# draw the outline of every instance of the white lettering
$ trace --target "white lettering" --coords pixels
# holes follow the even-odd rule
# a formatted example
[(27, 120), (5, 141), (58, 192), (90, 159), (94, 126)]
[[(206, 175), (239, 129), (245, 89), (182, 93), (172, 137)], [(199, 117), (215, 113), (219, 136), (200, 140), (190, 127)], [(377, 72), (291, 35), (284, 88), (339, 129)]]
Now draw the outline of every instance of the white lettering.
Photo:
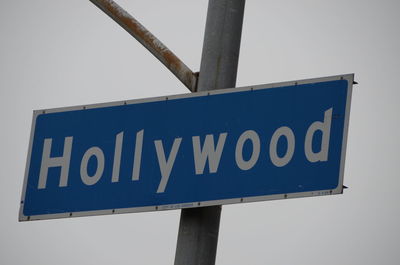
[[(260, 152), (260, 140), (258, 135), (255, 131), (251, 130), (248, 130), (241, 134), (241, 135), (238, 140), (236, 145), (235, 156), (236, 163), (241, 170), (248, 170), (250, 169), (255, 165), (258, 160)], [(246, 162), (243, 158), (243, 149), (244, 143), (249, 139), (252, 143), (253, 149), (252, 154), (249, 160)]]
[(135, 151), (134, 156), (133, 171), (132, 176), (132, 180), (134, 181), (139, 180), (140, 169), (141, 165), (141, 160), (142, 152), (143, 140), (144, 130), (140, 130), (136, 135)]
[(182, 138), (175, 138), (171, 151), (168, 157), (168, 159), (166, 159), (164, 150), (163, 145), (161, 140), (158, 140), (154, 141), (155, 146), (159, 165), (161, 174), (162, 177), (157, 190), (157, 193), (161, 193), (165, 191), (165, 188), (168, 182), (172, 168), (173, 167)]
[(39, 178), (38, 189), (42, 189), (46, 188), (48, 169), (51, 167), (61, 167), (61, 171), (59, 183), (59, 187), (67, 187), (69, 167), (72, 147), (73, 137), (65, 137), (64, 142), (64, 146), (63, 155), (60, 157), (50, 157), (51, 150), (52, 140), (51, 138), (46, 138), (44, 142)]
[(224, 145), (228, 133), (221, 133), (218, 140), (217, 147), (215, 148), (213, 135), (211, 134), (206, 135), (205, 141), (203, 145), (203, 149), (201, 151), (200, 144), (200, 136), (193, 136), (192, 139), (195, 167), (195, 171), (197, 175), (203, 174), (206, 162), (208, 157), (209, 171), (211, 173), (215, 173), (217, 172)]
[[(104, 169), (104, 154), (102, 150), (98, 147), (90, 147), (85, 153), (82, 159), (80, 168), (80, 172), (81, 178), (83, 183), (87, 185), (93, 185), (97, 183), (101, 177), (103, 173)], [(95, 156), (97, 160), (97, 166), (95, 174), (93, 176), (89, 176), (87, 171), (88, 163), (90, 159), (92, 156)]]
[[(269, 152), (271, 161), (274, 165), (278, 167), (282, 167), (289, 163), (294, 153), (295, 147), (295, 139), (293, 131), (288, 127), (284, 126), (277, 129), (274, 133), (271, 139), (270, 144), (270, 148)], [(287, 140), (287, 148), (286, 153), (283, 157), (279, 157), (277, 153), (277, 146), (279, 139), (281, 136), (285, 136)]]
[(123, 138), (124, 133), (122, 132), (118, 134), (117, 134), (116, 138), (115, 147), (114, 158), (113, 165), (112, 178), (112, 182), (118, 182), (119, 180), (120, 165), (121, 159), (122, 146)]
[[(328, 159), (329, 144), (332, 113), (332, 108), (331, 108), (324, 112), (324, 122), (317, 121), (311, 124), (307, 131), (304, 147), (306, 157), (310, 162), (327, 161)], [(312, 150), (312, 145), (314, 133), (319, 129), (322, 133), (322, 139), (320, 151), (316, 153)]]

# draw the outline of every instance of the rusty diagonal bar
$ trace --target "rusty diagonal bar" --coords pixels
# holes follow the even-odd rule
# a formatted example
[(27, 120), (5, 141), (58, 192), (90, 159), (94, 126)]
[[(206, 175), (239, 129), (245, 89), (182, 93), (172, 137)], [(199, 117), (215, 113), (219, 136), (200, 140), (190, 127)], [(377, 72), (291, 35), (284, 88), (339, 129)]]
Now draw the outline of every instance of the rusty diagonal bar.
[(89, 0), (110, 17), (135, 38), (157, 58), (192, 92), (196, 91), (198, 75), (194, 73), (172, 52), (150, 32), (126, 11), (113, 1), (111, 0)]

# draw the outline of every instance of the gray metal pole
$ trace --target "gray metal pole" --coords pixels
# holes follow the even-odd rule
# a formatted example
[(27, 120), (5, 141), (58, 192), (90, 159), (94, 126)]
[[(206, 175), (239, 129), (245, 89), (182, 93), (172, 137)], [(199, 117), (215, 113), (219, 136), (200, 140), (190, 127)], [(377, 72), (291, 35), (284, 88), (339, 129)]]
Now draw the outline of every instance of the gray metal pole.
[[(197, 91), (202, 91), (235, 87), (236, 81), (241, 35), (242, 29), (245, 0), (210, 0), (208, 8), (201, 64), (198, 83)], [(181, 211), (181, 215), (175, 260), (175, 265), (214, 265), (216, 256), (220, 218), (221, 206), (211, 206), (207, 207), (184, 209)]]
[(210, 0), (209, 2), (206, 25), (200, 71), (197, 91), (201, 91), (235, 87), (240, 47), (241, 36), (244, 12), (245, 0)]

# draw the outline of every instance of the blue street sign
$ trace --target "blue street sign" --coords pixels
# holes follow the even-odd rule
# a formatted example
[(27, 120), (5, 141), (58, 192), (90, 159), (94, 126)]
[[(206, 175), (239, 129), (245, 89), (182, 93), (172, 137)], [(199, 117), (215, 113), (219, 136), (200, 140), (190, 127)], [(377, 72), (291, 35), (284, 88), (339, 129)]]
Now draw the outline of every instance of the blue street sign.
[(345, 152), (353, 75), (345, 75), (308, 80), (250, 87), (220, 90), (148, 99), (55, 109), (34, 111), (32, 129), (20, 210), (20, 221), (29, 220), (91, 215), (161, 210), (297, 197), (325, 195), (342, 193)]

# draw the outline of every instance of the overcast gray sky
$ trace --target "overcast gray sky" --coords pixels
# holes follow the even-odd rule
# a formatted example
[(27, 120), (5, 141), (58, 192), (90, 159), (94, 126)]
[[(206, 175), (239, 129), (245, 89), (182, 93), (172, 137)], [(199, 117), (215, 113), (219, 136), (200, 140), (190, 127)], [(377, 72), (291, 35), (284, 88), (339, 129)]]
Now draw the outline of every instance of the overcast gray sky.
[[(352, 73), (360, 84), (354, 87), (353, 94), (344, 182), (350, 188), (342, 195), (223, 206), (217, 257), (217, 264), (328, 264), (398, 264), (400, 257), (398, 249), (400, 234), (399, 151), (400, 147), (399, 89), (398, 80), (400, 73), (399, 1), (382, 1), (340, 0), (336, 1), (286, 0), (266, 1), (248, 0), (246, 4), (237, 85), (242, 86)], [(90, 2), (82, 0), (60, 1), (56, 0), (4, 1), (0, 1), (0, 162), (0, 263), (10, 265), (39, 264), (43, 265), (86, 264), (173, 264), (180, 211), (172, 211), (78, 218), (18, 223), (18, 214), (33, 110), (40, 109), (185, 93), (187, 89), (134, 39)], [(207, 6), (207, 1), (162, 0), (136, 1), (116, 1), (156, 35), (194, 71), (199, 69)]]

